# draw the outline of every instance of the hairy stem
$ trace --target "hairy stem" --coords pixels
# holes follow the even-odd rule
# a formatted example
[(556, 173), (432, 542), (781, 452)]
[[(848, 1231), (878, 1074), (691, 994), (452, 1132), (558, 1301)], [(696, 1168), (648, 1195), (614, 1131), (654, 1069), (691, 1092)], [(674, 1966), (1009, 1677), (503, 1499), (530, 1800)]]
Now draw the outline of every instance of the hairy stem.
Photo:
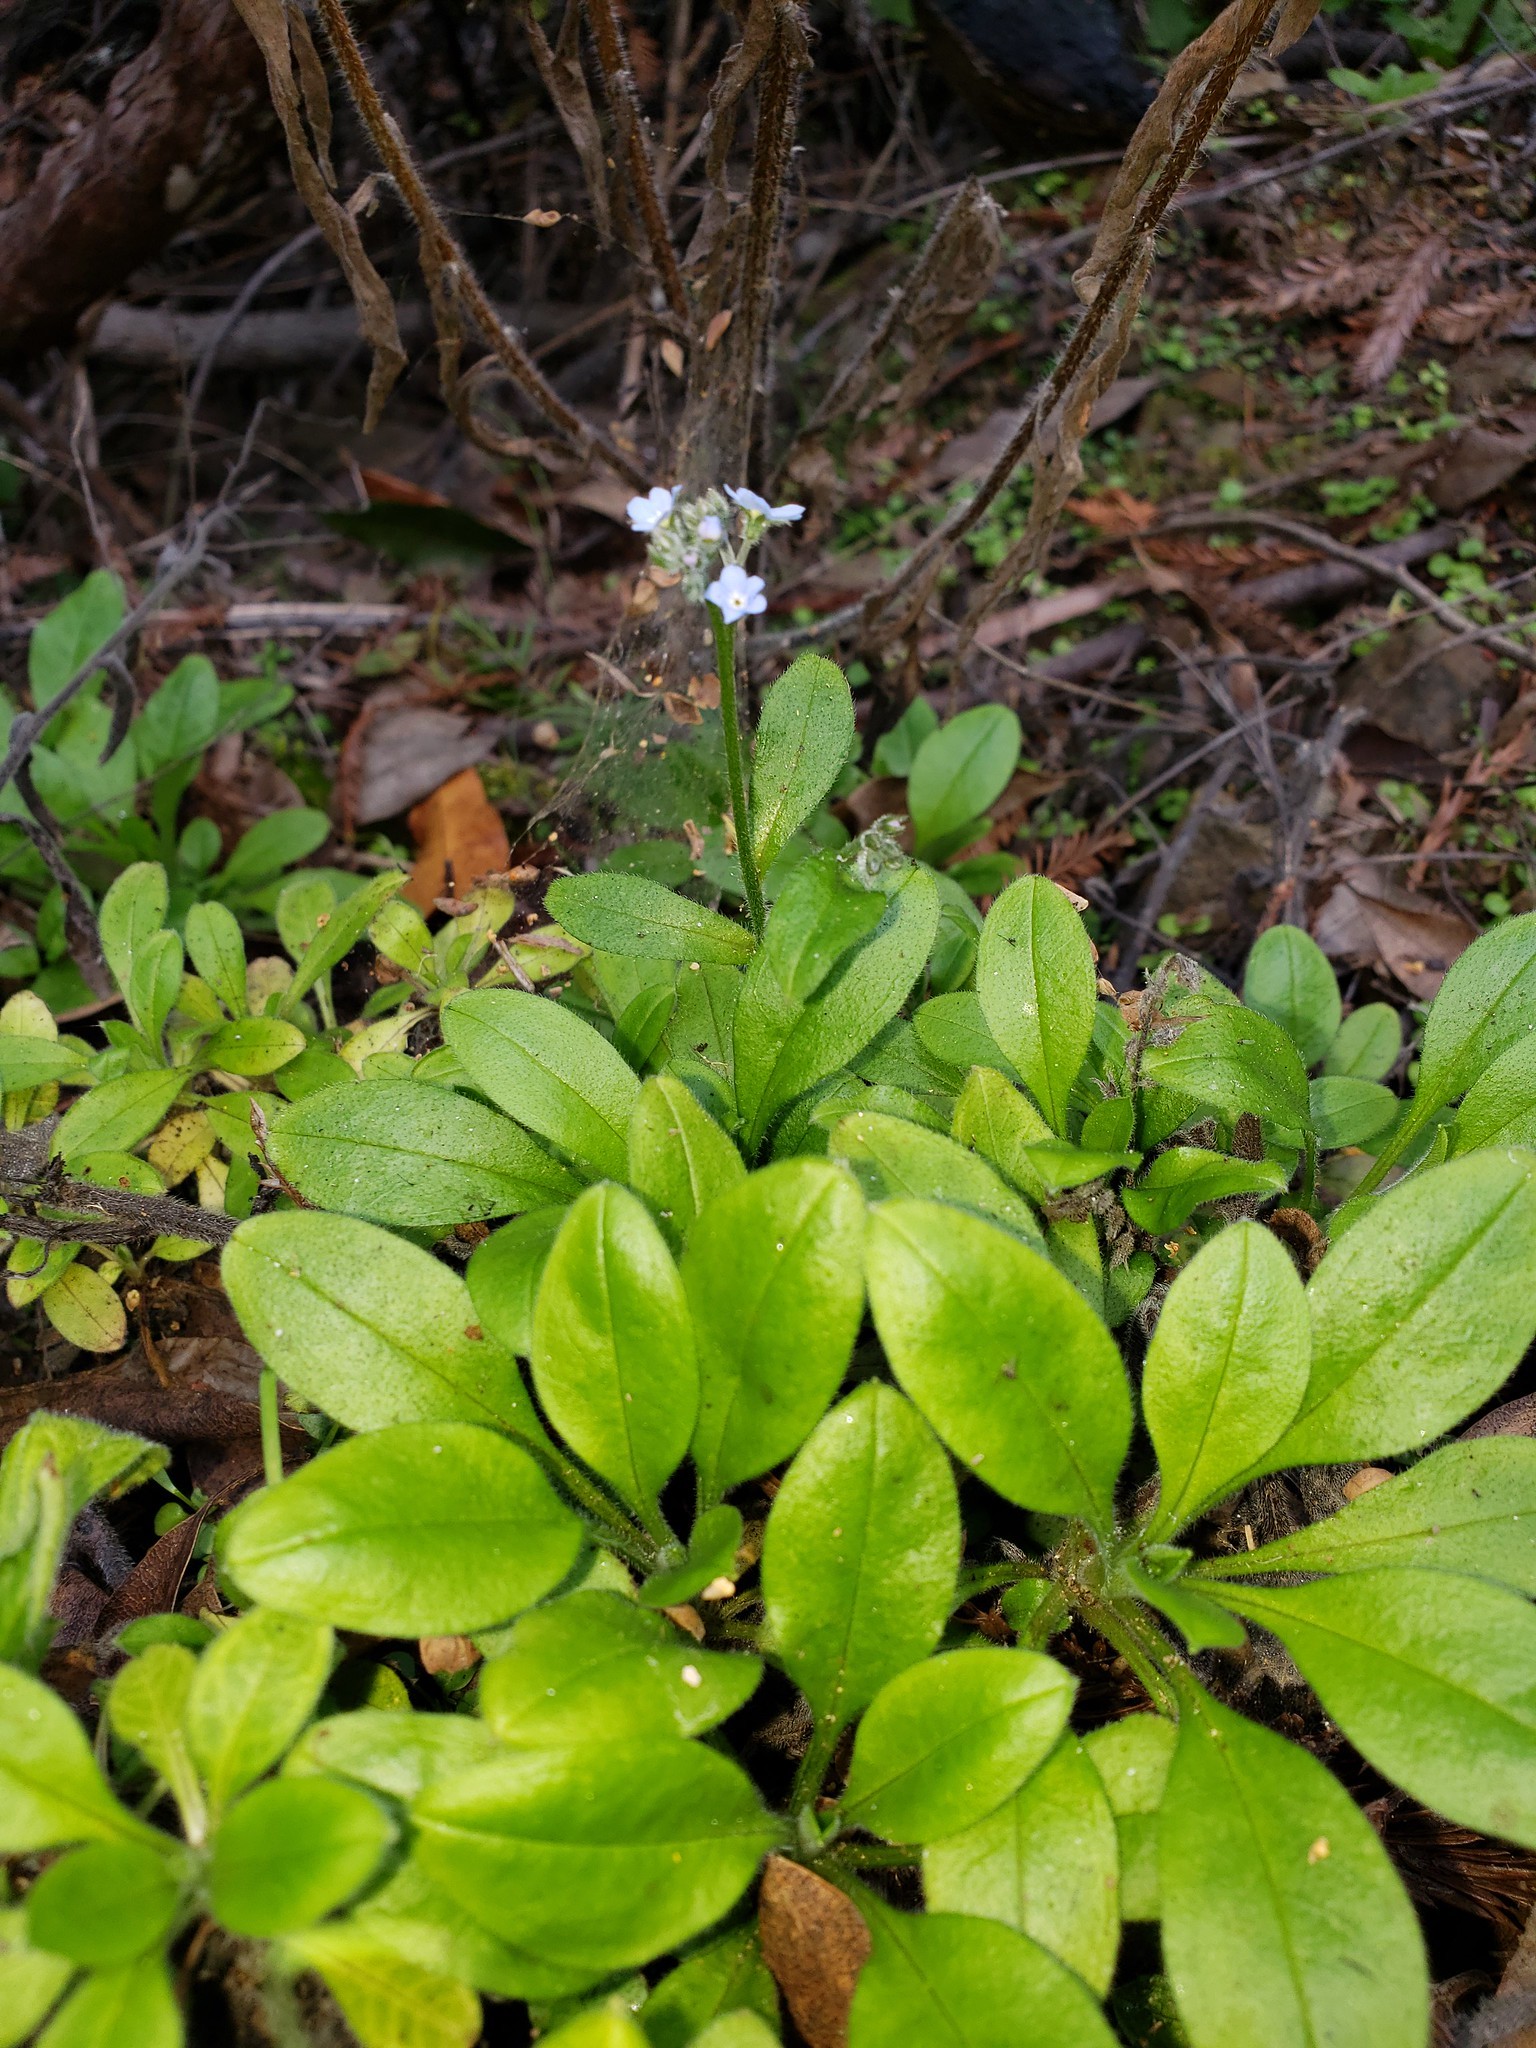
[(842, 1722), (834, 1716), (816, 1720), (810, 1743), (799, 1765), (790, 1799), (791, 1811), (813, 1810), (843, 1726)]
[(630, 183), (630, 193), (643, 227), (646, 246), (671, 312), (687, 333), (693, 324), (691, 308), (667, 224), (643, 130), (640, 105), (614, 0), (586, 0), (586, 9), (598, 55), (611, 114), (617, 131)]
[(738, 851), (750, 921), (754, 934), (761, 939), (765, 921), (764, 905), (752, 847), (752, 825), (745, 777), (741, 730), (737, 703), (736, 628), (726, 622), (719, 608), (711, 603), (708, 608), (715, 641), (728, 781)]

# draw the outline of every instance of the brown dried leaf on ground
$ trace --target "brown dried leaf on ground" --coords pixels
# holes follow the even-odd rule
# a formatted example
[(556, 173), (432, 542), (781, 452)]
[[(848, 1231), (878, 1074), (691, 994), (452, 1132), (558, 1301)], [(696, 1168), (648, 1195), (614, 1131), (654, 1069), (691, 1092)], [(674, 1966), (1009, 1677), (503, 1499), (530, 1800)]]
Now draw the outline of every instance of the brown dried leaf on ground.
[(1357, 357), (1353, 380), (1358, 390), (1370, 390), (1384, 382), (1395, 368), (1414, 329), (1425, 312), (1434, 289), (1448, 261), (1451, 246), (1443, 236), (1433, 233), (1423, 242), (1402, 270), (1398, 281), (1383, 302), (1378, 318)]
[(1144, 532), (1158, 518), (1158, 507), (1150, 501), (1138, 499), (1129, 491), (1119, 487), (1110, 487), (1096, 497), (1069, 499), (1066, 508), (1098, 531), (1107, 539), (1119, 539)]
[(1375, 297), (1399, 271), (1397, 265), (1378, 260), (1362, 260), (1347, 254), (1328, 254), (1301, 258), (1273, 278), (1262, 280), (1250, 296), (1238, 304), (1243, 312), (1271, 319), (1293, 313), (1316, 315), (1324, 312), (1353, 310)]
[(1524, 410), (1509, 414), (1500, 425), (1471, 424), (1455, 436), (1444, 459), (1428, 486), (1428, 495), (1439, 510), (1454, 513), (1472, 507), (1514, 479), (1536, 456), (1536, 412)]
[(1510, 285), (1485, 290), (1465, 299), (1453, 300), (1442, 306), (1431, 309), (1424, 317), (1424, 327), (1433, 339), (1448, 346), (1463, 347), (1486, 336), (1499, 336), (1530, 313), (1533, 302), (1533, 293), (1527, 286)]
[(453, 776), (409, 813), (409, 825), (419, 853), (403, 895), (427, 916), (439, 897), (462, 895), (483, 875), (507, 871), (510, 859), (510, 844), (504, 823), (487, 796), (477, 771), (471, 766)]
[(374, 700), (355, 721), (343, 747), (338, 792), (349, 825), (366, 825), (402, 813), (490, 755), (505, 729), (504, 721), (479, 718), (455, 707), (414, 702)]
[(809, 2048), (846, 2048), (849, 2011), (859, 1972), (872, 1946), (866, 1925), (851, 1900), (834, 1885), (800, 1865), (774, 1855), (766, 1863), (761, 1889), (760, 1930), (764, 1957)]
[(1446, 906), (1395, 883), (1383, 869), (1359, 863), (1347, 869), (1324, 904), (1318, 918), (1315, 935), (1322, 950), (1332, 958), (1363, 966), (1375, 965), (1392, 974), (1414, 995), (1426, 1001), (1435, 995), (1447, 970), (1476, 935), (1474, 929)]

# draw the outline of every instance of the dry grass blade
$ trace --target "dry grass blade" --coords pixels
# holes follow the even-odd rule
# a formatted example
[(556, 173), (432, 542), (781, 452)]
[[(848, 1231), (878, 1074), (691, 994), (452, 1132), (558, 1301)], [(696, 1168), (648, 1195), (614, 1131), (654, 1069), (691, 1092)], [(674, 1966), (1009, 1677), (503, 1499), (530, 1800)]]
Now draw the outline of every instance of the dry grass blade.
[[(365, 409), (365, 428), (372, 429), (407, 360), (398, 332), (392, 296), (365, 251), (355, 220), (334, 196), (327, 157), (330, 134), (329, 103), (319, 59), (301, 14), (282, 0), (236, 0), (240, 14), (264, 56), (271, 99), (283, 131), (294, 185), (341, 266), (356, 305), (363, 336), (373, 353)], [(309, 113), (315, 148), (306, 137), (302, 105)]]
[(644, 133), (643, 114), (614, 0), (585, 0), (609, 104), (629, 182), (628, 197), (638, 213), (642, 234), (636, 246), (636, 255), (647, 256), (661, 284), (670, 311), (686, 333), (692, 328), (692, 313), (670, 234)]
[(579, 38), (581, 17), (579, 0), (568, 0), (556, 42), (552, 47), (528, 0), (519, 0), (519, 12), (537, 69), (577, 155), (582, 171), (592, 212), (592, 224), (605, 245), (611, 238), (612, 222), (605, 152), (601, 130), (581, 62)]
[[(814, 411), (789, 459), (833, 419), (858, 410), (862, 418), (878, 404), (901, 410), (913, 403), (936, 374), (942, 355), (966, 323), (990, 285), (1003, 255), (1000, 210), (974, 176), (961, 187), (941, 216), (911, 272)], [(886, 351), (903, 336), (910, 342), (911, 366), (897, 388), (870, 399)]]
[(1413, 331), (1426, 310), (1433, 290), (1449, 258), (1449, 245), (1442, 235), (1432, 234), (1419, 246), (1381, 307), (1380, 314), (1357, 359), (1353, 379), (1357, 389), (1368, 390), (1377, 387), (1392, 374)]

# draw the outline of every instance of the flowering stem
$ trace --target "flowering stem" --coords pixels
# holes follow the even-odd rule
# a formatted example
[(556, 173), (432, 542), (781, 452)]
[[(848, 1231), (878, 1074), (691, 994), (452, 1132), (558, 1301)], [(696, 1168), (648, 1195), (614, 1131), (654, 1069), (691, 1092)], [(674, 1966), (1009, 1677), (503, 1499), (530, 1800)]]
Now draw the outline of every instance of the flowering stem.
[(754, 935), (761, 937), (765, 921), (764, 903), (751, 849), (751, 825), (744, 771), (742, 745), (736, 693), (735, 625), (727, 623), (719, 607), (711, 602), (708, 607), (715, 642), (728, 780), (739, 857), (749, 917)]

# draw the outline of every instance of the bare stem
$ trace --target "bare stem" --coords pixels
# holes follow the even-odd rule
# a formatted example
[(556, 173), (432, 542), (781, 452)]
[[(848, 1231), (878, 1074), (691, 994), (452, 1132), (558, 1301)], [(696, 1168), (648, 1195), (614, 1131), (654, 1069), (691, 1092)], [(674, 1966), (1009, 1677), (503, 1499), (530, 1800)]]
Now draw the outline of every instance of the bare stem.
[(278, 1404), (278, 1379), (272, 1368), (263, 1366), (258, 1385), (261, 1441), (265, 1484), (270, 1488), (280, 1485), (284, 1477)]
[(630, 193), (639, 214), (650, 259), (660, 281), (670, 310), (686, 331), (692, 331), (692, 313), (645, 140), (643, 118), (614, 0), (585, 0), (610, 108), (630, 179)]
[(752, 830), (745, 776), (736, 689), (736, 629), (726, 622), (719, 608), (711, 603), (708, 608), (715, 641), (728, 780), (739, 858), (751, 926), (756, 937), (762, 937), (765, 920), (764, 905), (752, 847)]

